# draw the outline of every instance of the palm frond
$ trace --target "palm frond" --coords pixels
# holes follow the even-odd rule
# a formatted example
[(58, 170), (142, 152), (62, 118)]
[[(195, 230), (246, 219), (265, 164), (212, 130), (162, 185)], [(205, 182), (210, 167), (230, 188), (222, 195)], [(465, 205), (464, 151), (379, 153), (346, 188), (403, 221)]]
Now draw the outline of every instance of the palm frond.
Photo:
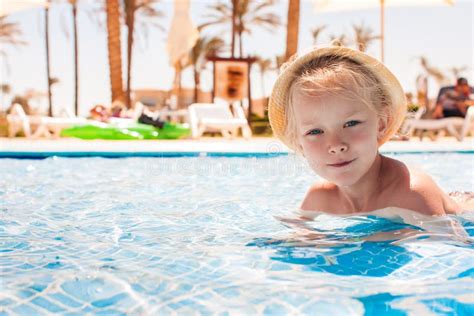
[(314, 46), (317, 42), (318, 37), (319, 37), (324, 29), (326, 29), (327, 25), (320, 25), (322, 26), (318, 26), (312, 29), (311, 32), (313, 40), (313, 41)]
[(272, 68), (273, 61), (270, 59), (261, 58), (257, 58), (256, 64), (259, 66), (261, 72), (264, 72)]
[(28, 43), (20, 38), (23, 34), (17, 23), (6, 21), (6, 16), (0, 18), (0, 44), (5, 45), (9, 45), (16, 46), (25, 45)]
[(347, 46), (347, 45), (349, 42), (345, 34), (337, 35), (333, 35), (335, 34), (331, 35), (330, 36), (330, 40), (333, 41), (337, 41), (343, 46)]
[(470, 68), (467, 66), (462, 66), (458, 67), (454, 66), (449, 69), (455, 80), (456, 79), (460, 77), (461, 77), (464, 72)]
[(196, 42), (194, 46), (190, 52), (188, 58), (188, 62), (194, 66), (196, 71), (199, 73), (205, 68), (207, 62), (206, 60), (207, 56), (215, 55), (221, 52), (226, 49), (225, 43), (221, 38), (217, 37), (200, 37)]
[(421, 56), (419, 58), (420, 60), (420, 64), (427, 74), (436, 80), (440, 85), (445, 83), (446, 81), (446, 77), (441, 70), (431, 65), (430, 64), (425, 56)]
[[(276, 27), (281, 26), (280, 17), (274, 13), (268, 12), (276, 1), (270, 0), (240, 0), (235, 2), (236, 19), (235, 31), (238, 35), (251, 34), (254, 27), (259, 27), (269, 31), (274, 31)], [(228, 25), (228, 29), (232, 26), (233, 8), (233, 1), (228, 1), (230, 2), (216, 4), (208, 6), (210, 12), (205, 16), (207, 19), (204, 23), (198, 26), (198, 30), (202, 30), (210, 26), (217, 25)]]
[(369, 27), (365, 26), (363, 22), (359, 25), (352, 24), (354, 25), (352, 25), (354, 32), (355, 37), (354, 41), (356, 44), (358, 49), (362, 51), (365, 51), (372, 42), (381, 38), (381, 36), (373, 34), (374, 30)]

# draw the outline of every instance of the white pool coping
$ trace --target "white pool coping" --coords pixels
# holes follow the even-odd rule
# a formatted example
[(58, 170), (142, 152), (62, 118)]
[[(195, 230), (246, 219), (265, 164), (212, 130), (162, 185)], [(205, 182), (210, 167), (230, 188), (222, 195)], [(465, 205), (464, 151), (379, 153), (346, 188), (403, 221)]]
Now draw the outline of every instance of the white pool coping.
[[(239, 139), (227, 139), (215, 137), (209, 137), (198, 140), (159, 140), (129, 141), (119, 140), (115, 141), (105, 140), (54, 139), (38, 139), (34, 140), (23, 138), (0, 138), (0, 154), (11, 153), (98, 153), (104, 152), (113, 153), (226, 153), (253, 153), (268, 154), (289, 153), (288, 148), (275, 138), (265, 137), (255, 137), (249, 140)], [(474, 152), (474, 137), (468, 137), (463, 142), (459, 142), (453, 138), (444, 138), (434, 141), (426, 139), (422, 141), (418, 140), (402, 141), (391, 141), (381, 146), (381, 152), (407, 153), (412, 152)]]

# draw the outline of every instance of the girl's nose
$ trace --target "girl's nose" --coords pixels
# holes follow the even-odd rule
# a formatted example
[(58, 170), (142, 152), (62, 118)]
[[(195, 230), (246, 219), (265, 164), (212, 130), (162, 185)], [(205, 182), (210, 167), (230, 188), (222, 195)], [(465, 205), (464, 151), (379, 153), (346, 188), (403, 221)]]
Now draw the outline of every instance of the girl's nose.
[(328, 152), (332, 154), (336, 154), (340, 153), (345, 152), (348, 150), (348, 146), (344, 143), (339, 143), (331, 145), (330, 146)]

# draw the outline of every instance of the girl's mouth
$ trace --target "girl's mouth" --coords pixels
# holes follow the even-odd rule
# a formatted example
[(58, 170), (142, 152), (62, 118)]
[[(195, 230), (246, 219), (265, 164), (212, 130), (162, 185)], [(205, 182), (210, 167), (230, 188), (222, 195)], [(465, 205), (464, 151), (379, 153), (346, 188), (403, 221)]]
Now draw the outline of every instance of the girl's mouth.
[(356, 159), (354, 159), (352, 160), (345, 161), (338, 163), (332, 164), (328, 164), (328, 166), (335, 167), (343, 167), (350, 164), (351, 163)]

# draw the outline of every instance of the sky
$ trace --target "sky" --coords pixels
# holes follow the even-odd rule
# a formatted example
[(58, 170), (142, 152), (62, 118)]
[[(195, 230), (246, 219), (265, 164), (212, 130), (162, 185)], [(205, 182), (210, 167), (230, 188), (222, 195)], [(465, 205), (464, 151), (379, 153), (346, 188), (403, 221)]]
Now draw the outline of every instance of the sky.
[[(454, 79), (449, 71), (450, 67), (468, 67), (463, 74), (470, 82), (474, 82), (473, 69), (474, 60), (473, 41), (474, 26), (473, 22), (474, 4), (472, 0), (457, 0), (454, 6), (440, 5), (413, 7), (386, 6), (385, 15), (385, 63), (399, 79), (406, 92), (416, 92), (416, 78), (422, 71), (418, 57), (425, 56), (430, 63)], [(38, 8), (10, 14), (7, 21), (18, 22), (23, 33), (22, 37), (29, 45), (15, 48), (2, 47), (7, 53), (7, 59), (0, 57), (0, 84), (9, 84), (12, 89), (12, 94), (0, 96), (1, 109), (6, 109), (13, 94), (22, 94), (31, 89), (47, 92), (46, 79), (44, 24), (44, 11)], [(97, 19), (104, 21), (105, 16), (95, 13), (89, 2), (82, 2), (79, 7), (78, 16), (80, 115), (85, 116), (90, 108), (99, 103), (110, 104), (110, 88), (107, 49), (107, 37), (105, 23), (96, 23)], [(161, 0), (157, 7), (165, 16), (157, 21), (164, 29), (150, 27), (146, 41), (142, 35), (135, 45), (132, 67), (132, 89), (170, 89), (174, 76), (174, 70), (169, 64), (166, 48), (166, 42), (173, 12), (173, 0)], [(72, 22), (71, 7), (67, 4), (53, 5), (50, 10), (50, 46), (51, 76), (60, 79), (53, 87), (53, 106), (56, 114), (63, 108), (73, 109), (74, 100)], [(345, 34), (352, 39), (352, 25), (361, 23), (373, 29), (374, 33), (379, 34), (380, 22), (380, 9), (376, 6), (370, 9), (329, 12), (315, 12), (311, 0), (301, 0), (299, 51), (313, 46), (311, 30), (318, 26), (327, 25), (317, 43), (327, 43), (332, 35)], [(255, 27), (250, 36), (244, 36), (244, 53), (271, 59), (285, 52), (286, 27), (279, 27), (270, 32)], [(191, 0), (190, 17), (196, 25), (205, 21), (209, 6), (217, 0)], [(257, 66), (252, 66), (252, 96), (258, 98), (262, 96), (261, 77)], [(278, 0), (272, 11), (281, 17), (282, 22), (286, 23), (288, 1)], [(226, 41), (230, 40), (230, 27), (216, 26), (205, 34), (222, 36)], [(264, 95), (268, 95), (276, 76), (276, 70), (265, 75)], [(210, 90), (212, 83), (210, 67), (203, 75), (203, 90)], [(376, 40), (366, 52), (380, 59), (380, 42)], [(191, 72), (187, 70), (183, 75), (183, 86), (191, 88), (193, 84)], [(435, 97), (439, 88), (435, 81), (429, 80), (429, 96)], [(122, 29), (122, 40), (123, 66), (125, 71), (126, 29)], [(47, 106), (45, 97), (33, 100), (32, 105)]]

